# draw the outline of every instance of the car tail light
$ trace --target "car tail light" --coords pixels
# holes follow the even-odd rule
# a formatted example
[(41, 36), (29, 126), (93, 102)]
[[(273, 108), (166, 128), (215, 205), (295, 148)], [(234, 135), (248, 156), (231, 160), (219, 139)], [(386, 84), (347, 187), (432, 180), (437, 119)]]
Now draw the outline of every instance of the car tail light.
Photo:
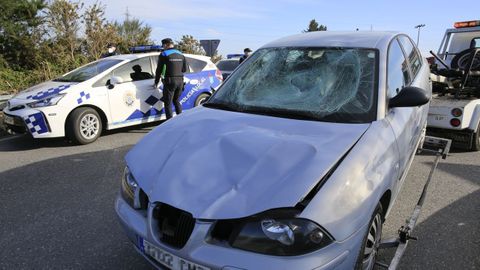
[(216, 69), (216, 71), (215, 75), (220, 82), (224, 81), (223, 80), (223, 77), (221, 71), (218, 69)]
[(457, 117), (463, 116), (462, 115), (463, 113), (461, 109), (459, 108), (453, 108), (451, 112), (452, 116)]
[(473, 27), (480, 26), (480, 20), (476, 20), (472, 21), (468, 21), (460, 22), (456, 22), (454, 25), (455, 28), (462, 28)]
[(461, 125), (461, 121), (460, 120), (456, 118), (452, 118), (450, 121), (450, 123), (453, 127), (457, 127)]

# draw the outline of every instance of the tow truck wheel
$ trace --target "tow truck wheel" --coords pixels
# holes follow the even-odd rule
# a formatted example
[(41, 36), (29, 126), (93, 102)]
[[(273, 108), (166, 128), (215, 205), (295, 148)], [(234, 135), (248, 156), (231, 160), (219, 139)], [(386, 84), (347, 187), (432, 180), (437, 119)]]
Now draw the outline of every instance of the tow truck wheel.
[(471, 150), (474, 151), (479, 151), (480, 149), (480, 122), (477, 128), (477, 131), (473, 134), (473, 138)]
[(363, 240), (363, 243), (358, 256), (355, 268), (355, 270), (370, 270), (374, 269), (374, 268), (381, 239), (383, 223), (383, 208), (379, 202), (372, 216), (369, 225), (368, 230)]
[(206, 93), (203, 93), (199, 95), (195, 101), (194, 107), (195, 105), (195, 107), (201, 105), (207, 101), (208, 101), (208, 100), (210, 96), (210, 95)]
[(97, 139), (100, 135), (102, 130), (102, 123), (101, 118), (96, 110), (86, 107), (82, 107), (74, 110), (71, 114), (68, 120), (67, 127), (67, 135), (69, 139), (76, 143), (81, 144), (86, 144), (91, 143)]
[[(454, 69), (460, 69), (465, 70), (469, 64), (471, 49), (467, 49), (459, 53), (452, 59), (451, 64), (451, 68)], [(480, 68), (480, 58), (477, 54), (474, 61), (472, 66), (472, 70), (479, 70)]]

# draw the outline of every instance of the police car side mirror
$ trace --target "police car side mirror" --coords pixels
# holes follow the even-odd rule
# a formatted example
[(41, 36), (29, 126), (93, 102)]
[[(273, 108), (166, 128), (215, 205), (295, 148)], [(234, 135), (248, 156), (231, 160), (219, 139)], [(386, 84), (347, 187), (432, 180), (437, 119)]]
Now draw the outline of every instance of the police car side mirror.
[(115, 85), (123, 83), (123, 79), (121, 77), (117, 76), (112, 76), (109, 80), (109, 87), (107, 88), (111, 89), (114, 88)]

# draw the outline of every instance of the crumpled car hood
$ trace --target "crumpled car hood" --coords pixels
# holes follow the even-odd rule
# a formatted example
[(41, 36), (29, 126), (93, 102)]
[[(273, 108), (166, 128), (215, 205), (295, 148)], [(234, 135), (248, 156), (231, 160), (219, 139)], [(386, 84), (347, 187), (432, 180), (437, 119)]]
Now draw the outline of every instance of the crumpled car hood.
[(151, 202), (162, 202), (191, 213), (195, 218), (210, 219), (224, 219), (245, 217), (271, 209), (295, 206), (357, 141), (370, 125), (368, 124), (344, 124), (297, 120), (201, 108), (196, 108), (185, 113), (173, 120), (167, 121), (144, 137), (126, 156), (127, 164), (139, 184), (148, 196)]

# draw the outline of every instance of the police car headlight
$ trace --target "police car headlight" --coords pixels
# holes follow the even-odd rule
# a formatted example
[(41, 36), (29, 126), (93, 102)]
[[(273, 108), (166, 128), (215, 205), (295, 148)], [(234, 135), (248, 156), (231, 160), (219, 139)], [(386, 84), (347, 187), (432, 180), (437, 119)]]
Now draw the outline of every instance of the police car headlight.
[(49, 97), (44, 99), (33, 102), (27, 104), (29, 107), (34, 108), (44, 107), (56, 105), (65, 95), (66, 94), (57, 94), (59, 95), (51, 96)]
[(148, 197), (139, 186), (138, 184), (128, 167), (125, 167), (122, 179), (121, 190), (121, 194), (124, 200), (132, 207), (139, 210), (141, 209), (146, 210), (148, 205)]

